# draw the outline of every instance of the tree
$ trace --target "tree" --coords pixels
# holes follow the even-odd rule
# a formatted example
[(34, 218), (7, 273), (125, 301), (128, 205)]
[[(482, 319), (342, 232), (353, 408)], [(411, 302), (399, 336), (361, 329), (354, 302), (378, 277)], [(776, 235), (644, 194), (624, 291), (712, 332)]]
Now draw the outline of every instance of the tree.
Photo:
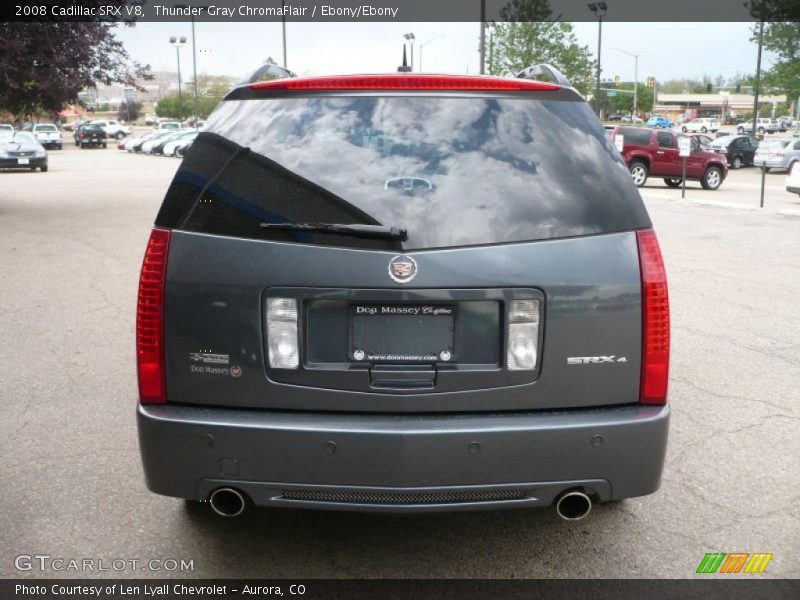
[[(615, 96), (605, 96), (604, 111), (608, 114), (622, 114), (626, 115), (632, 113), (634, 95), (631, 93), (619, 93)], [(652, 111), (653, 101), (653, 90), (647, 87), (644, 83), (640, 82), (637, 89), (637, 100), (639, 112), (644, 112), (648, 113)], [(618, 90), (628, 90), (632, 92), (634, 88), (633, 82), (622, 82), (619, 86)], [(613, 87), (612, 83), (601, 82), (601, 87)]]
[[(156, 116), (179, 120), (182, 120), (192, 115), (193, 109), (193, 98), (188, 100), (184, 94), (182, 106), (179, 105), (179, 98), (177, 92), (163, 97), (159, 100), (155, 108)], [(203, 96), (198, 97), (198, 117), (204, 119), (208, 117), (219, 102), (218, 98)]]
[(201, 74), (197, 76), (198, 94), (203, 96), (220, 100), (231, 90), (235, 82), (234, 78), (222, 75), (215, 75)]
[(573, 27), (568, 23), (546, 20), (551, 18), (549, 6), (546, 0), (514, 0), (500, 12), (503, 22), (493, 24), (488, 48), (487, 69), (491, 75), (514, 74), (533, 64), (549, 63), (564, 73), (581, 93), (585, 93), (590, 86), (596, 65), (588, 46), (580, 46), (573, 32)]
[[(39, 112), (56, 113), (68, 104), (77, 102), (78, 92), (85, 88), (99, 84), (121, 83), (136, 88), (138, 79), (151, 79), (150, 68), (131, 61), (121, 42), (114, 37), (115, 22), (0, 22), (0, 108), (18, 115), (24, 115)], [(106, 0), (102, 4), (123, 4), (125, 0)], [(93, 0), (84, 0), (83, 6), (101, 3)]]
[[(790, 105), (794, 105), (800, 97), (800, 22), (774, 22), (764, 24), (763, 46), (765, 51), (772, 53), (777, 58), (772, 67), (763, 74), (762, 82), (764, 87), (773, 88), (786, 94)], [(754, 39), (757, 40), (757, 32), (754, 28)]]
[(140, 102), (134, 101), (125, 101), (118, 106), (117, 119), (121, 121), (126, 121), (130, 123), (138, 119), (141, 113), (142, 105)]

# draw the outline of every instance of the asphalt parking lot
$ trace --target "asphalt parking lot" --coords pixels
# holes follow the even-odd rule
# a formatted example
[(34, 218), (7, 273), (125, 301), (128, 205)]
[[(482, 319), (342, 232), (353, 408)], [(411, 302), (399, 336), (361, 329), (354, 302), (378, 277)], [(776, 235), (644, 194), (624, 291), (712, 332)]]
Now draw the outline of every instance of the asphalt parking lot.
[(768, 173), (765, 209), (745, 210), (758, 206), (759, 172), (752, 168), (733, 172), (718, 192), (707, 192), (690, 182), (686, 199), (655, 178), (642, 191), (661, 241), (670, 280), (673, 326), (670, 441), (662, 489), (654, 495), (596, 507), (588, 518), (575, 524), (561, 521), (552, 510), (398, 516), (255, 510), (236, 520), (223, 520), (206, 511), (186, 511), (182, 501), (150, 494), (145, 487), (139, 461), (134, 414), (137, 397), (134, 352), (136, 288), (143, 250), (163, 194), (179, 161), (108, 150), (78, 150), (68, 142), (63, 151), (51, 151), (49, 173), (0, 172), (0, 396), (0, 507), (0, 577), (79, 577), (88, 573), (16, 570), (15, 556), (41, 554), (68, 559), (193, 560), (193, 571), (126, 570), (94, 573), (101, 576), (297, 577), (691, 577), (706, 552), (769, 552), (775, 555), (763, 577), (800, 577), (800, 438), (800, 318), (800, 197), (785, 193), (782, 173)]

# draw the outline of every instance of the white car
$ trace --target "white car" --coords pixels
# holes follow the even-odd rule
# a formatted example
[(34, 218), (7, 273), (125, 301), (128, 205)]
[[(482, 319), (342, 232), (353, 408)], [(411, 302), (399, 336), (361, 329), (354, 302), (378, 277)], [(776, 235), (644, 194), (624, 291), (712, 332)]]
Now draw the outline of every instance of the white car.
[(13, 126), (9, 124), (1, 124), (0, 122), (0, 132), (8, 132), (12, 134), (13, 134), (15, 130)]
[[(769, 118), (757, 118), (756, 131), (758, 134), (771, 133), (777, 132), (779, 128), (776, 120)], [(748, 133), (752, 132), (753, 126), (752, 120), (748, 122), (741, 123), (737, 126), (737, 132), (740, 134)]]
[(689, 132), (694, 133), (700, 133), (715, 132), (720, 129), (720, 124), (719, 120), (710, 118), (698, 118), (682, 125), (682, 132), (687, 133)]
[(786, 191), (797, 194), (800, 196), (800, 162), (796, 162), (793, 166), (789, 174), (786, 178)]
[(122, 125), (122, 124), (115, 120), (93, 120), (92, 123), (100, 125), (109, 137), (113, 137), (119, 140), (130, 134), (131, 130), (129, 126)]
[(164, 156), (173, 156), (182, 157), (187, 146), (191, 144), (193, 140), (197, 137), (198, 132), (194, 131), (190, 131), (183, 134), (177, 139), (168, 142), (164, 145), (163, 152)]
[(62, 149), (63, 145), (62, 133), (57, 126), (51, 123), (46, 124), (35, 124), (25, 128), (30, 131), (41, 145), (46, 148), (51, 148)]
[(175, 132), (170, 130), (164, 130), (156, 132), (140, 145), (140, 152), (146, 154), (152, 154), (154, 146), (161, 144), (166, 138), (175, 134)]
[(155, 129), (161, 131), (167, 130), (170, 131), (179, 130), (183, 128), (181, 123), (176, 121), (163, 121), (165, 122), (160, 122), (155, 125)]

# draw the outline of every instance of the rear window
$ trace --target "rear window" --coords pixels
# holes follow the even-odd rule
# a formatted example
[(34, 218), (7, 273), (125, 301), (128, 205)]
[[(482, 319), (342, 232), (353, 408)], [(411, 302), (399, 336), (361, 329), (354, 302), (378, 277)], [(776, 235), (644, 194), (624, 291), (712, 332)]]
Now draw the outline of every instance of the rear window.
[(651, 130), (640, 128), (620, 128), (618, 131), (618, 135), (620, 134), (624, 136), (624, 141), (625, 145), (649, 145), (651, 137)]
[(54, 125), (39, 125), (34, 128), (38, 132), (57, 132), (58, 130), (56, 126)]
[[(291, 242), (359, 247), (418, 249), (478, 245), (539, 240), (629, 230), (648, 226), (649, 219), (624, 163), (606, 138), (603, 128), (584, 102), (474, 95), (434, 97), (408, 94), (391, 96), (357, 95), (325, 95), (223, 102), (193, 143), (171, 185), (156, 224), (207, 233)], [(323, 223), (384, 225), (408, 229), (406, 242), (364, 239), (332, 234), (262, 229), (260, 223)]]

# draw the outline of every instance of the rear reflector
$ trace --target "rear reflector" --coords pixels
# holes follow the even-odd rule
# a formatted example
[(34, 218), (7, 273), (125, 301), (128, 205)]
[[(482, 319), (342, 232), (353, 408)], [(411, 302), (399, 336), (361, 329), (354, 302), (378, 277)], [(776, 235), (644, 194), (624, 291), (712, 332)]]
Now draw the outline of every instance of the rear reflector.
[(640, 260), (642, 287), (642, 326), (643, 330), (642, 367), (640, 389), (640, 403), (661, 405), (666, 404), (669, 372), (670, 338), (670, 322), (667, 279), (662, 257), (655, 232), (651, 229), (637, 231), (637, 237)]
[(517, 79), (493, 77), (434, 75), (399, 75), (366, 75), (283, 79), (253, 83), (248, 86), (253, 90), (276, 91), (335, 91), (380, 90), (438, 91), (497, 91), (501, 92), (532, 91), (559, 91), (560, 86), (545, 82)]
[(170, 230), (154, 228), (151, 234), (144, 257), (140, 278), (138, 295), (136, 340), (138, 381), (141, 404), (157, 404), (166, 402), (166, 391), (164, 361), (164, 338), (163, 317), (165, 278), (170, 236)]

